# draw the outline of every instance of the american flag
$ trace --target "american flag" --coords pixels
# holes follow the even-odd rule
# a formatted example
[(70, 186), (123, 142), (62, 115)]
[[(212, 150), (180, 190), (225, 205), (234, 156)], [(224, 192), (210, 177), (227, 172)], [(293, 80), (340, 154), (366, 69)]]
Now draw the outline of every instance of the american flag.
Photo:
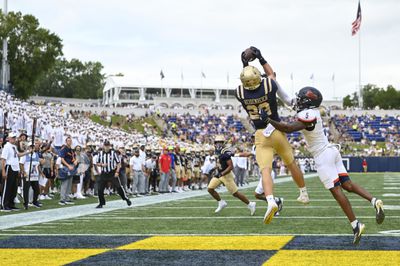
[(358, 31), (360, 29), (362, 16), (361, 15), (361, 9), (360, 2), (359, 0), (357, 14), (356, 20), (352, 23), (352, 36), (354, 36)]

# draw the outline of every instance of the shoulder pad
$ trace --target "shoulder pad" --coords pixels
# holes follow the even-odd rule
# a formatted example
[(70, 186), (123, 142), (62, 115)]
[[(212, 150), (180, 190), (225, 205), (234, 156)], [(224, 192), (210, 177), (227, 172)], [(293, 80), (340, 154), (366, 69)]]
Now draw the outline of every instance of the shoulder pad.
[(307, 109), (303, 110), (297, 114), (297, 117), (299, 121), (309, 123), (315, 122), (317, 119), (316, 111), (312, 109)]
[(221, 154), (232, 155), (233, 157), (233, 153), (231, 149), (229, 148), (231, 147), (224, 147), (221, 152)]

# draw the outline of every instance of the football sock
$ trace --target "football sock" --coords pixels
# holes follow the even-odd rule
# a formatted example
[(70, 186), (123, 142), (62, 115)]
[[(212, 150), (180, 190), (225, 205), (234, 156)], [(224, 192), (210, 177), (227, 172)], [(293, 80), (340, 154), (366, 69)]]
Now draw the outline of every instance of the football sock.
[(355, 229), (357, 226), (358, 220), (357, 219), (352, 222), (351, 223), (352, 228)]
[(303, 188), (299, 188), (301, 194), (306, 194), (307, 192), (307, 188), (305, 187), (301, 187)]
[(375, 204), (377, 199), (374, 197), (373, 197), (371, 201), (372, 206), (375, 207)]
[(267, 197), (266, 195), (266, 199), (269, 205), (270, 204), (274, 204), (275, 203), (276, 205), (274, 198), (274, 196), (272, 195), (268, 195)]

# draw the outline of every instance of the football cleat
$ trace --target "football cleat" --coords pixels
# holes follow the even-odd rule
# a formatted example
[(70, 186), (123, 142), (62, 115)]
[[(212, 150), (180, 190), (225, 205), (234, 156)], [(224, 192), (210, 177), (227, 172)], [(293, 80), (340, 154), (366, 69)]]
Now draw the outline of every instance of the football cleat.
[(299, 197), (297, 199), (298, 202), (305, 204), (309, 204), (310, 200), (309, 199), (308, 193), (301, 193)]
[(377, 199), (375, 202), (375, 207), (374, 205), (376, 212), (376, 220), (377, 224), (382, 224), (385, 218), (384, 210), (383, 205), (383, 204), (382, 200)]
[(222, 200), (218, 202), (218, 206), (216, 210), (215, 209), (215, 213), (218, 213), (228, 205), (226, 201)]
[(353, 229), (354, 236), (353, 243), (354, 245), (358, 245), (360, 241), (362, 234), (365, 228), (365, 225), (359, 222), (357, 222), (357, 224), (356, 228)]
[(278, 216), (280, 215), (280, 211), (282, 211), (283, 205), (283, 198), (275, 197), (274, 199), (276, 203), (278, 206), (278, 210), (275, 214), (274, 216)]
[(251, 202), (247, 205), (249, 206), (247, 206), (250, 211), (251, 216), (253, 216), (256, 210), (256, 202)]
[(272, 204), (268, 204), (268, 207), (266, 212), (264, 216), (264, 224), (269, 224), (272, 220), (272, 219), (277, 211), (278, 211), (278, 206), (273, 200)]
[(126, 202), (129, 207), (130, 205), (131, 207), (132, 203), (130, 199), (126, 199)]

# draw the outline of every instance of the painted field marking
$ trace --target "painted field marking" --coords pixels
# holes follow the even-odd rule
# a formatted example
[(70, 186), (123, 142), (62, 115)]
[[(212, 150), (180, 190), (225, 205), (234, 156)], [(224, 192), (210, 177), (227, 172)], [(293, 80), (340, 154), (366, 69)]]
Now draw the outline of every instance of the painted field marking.
[(400, 194), (391, 193), (387, 193), (382, 195), (384, 197), (400, 197)]
[(265, 262), (262, 266), (285, 265), (291, 266), (298, 265), (366, 265), (399, 265), (400, 261), (399, 251), (356, 250), (280, 250)]
[[(133, 198), (134, 206), (130, 207), (127, 207), (125, 202), (118, 200), (109, 201), (104, 209), (95, 209), (96, 203), (73, 206), (39, 211), (28, 213), (22, 213), (10, 215), (0, 216), (0, 230), (13, 228), (22, 226), (42, 223), (60, 220), (65, 220), (83, 216), (108, 212), (123, 209), (149, 205), (168, 202), (201, 196), (208, 195), (207, 190), (199, 190), (186, 193), (174, 193), (166, 195), (156, 195), (151, 197)], [(248, 185), (240, 187), (240, 190), (252, 188), (256, 187), (259, 181), (253, 182)], [(283, 183), (291, 181), (292, 177), (287, 177), (283, 178), (279, 178), (275, 183)], [(316, 174), (313, 174), (304, 176), (306, 179), (316, 177)], [(222, 188), (220, 192), (227, 192), (226, 188)]]
[(47, 222), (43, 224), (50, 225), (74, 225), (74, 223), (70, 222), (72, 223), (64, 222)]
[(119, 250), (278, 250), (282, 248), (293, 239), (293, 236), (245, 236), (247, 237), (239, 236), (191, 236), (187, 237), (183, 236), (156, 236), (137, 241), (117, 248)]
[(384, 209), (387, 210), (400, 210), (400, 206), (398, 205), (384, 205)]
[[(198, 233), (194, 234), (182, 233), (183, 234), (175, 233), (174, 234), (168, 233), (157, 233), (139, 234), (135, 233), (133, 234), (129, 233), (117, 234), (105, 234), (101, 233), (97, 234), (81, 234), (73, 233), (69, 234), (61, 233), (51, 233), (47, 234), (39, 233), (34, 233), (30, 234), (18, 234), (18, 236), (78, 236), (108, 236), (112, 237), (127, 236), (127, 237), (134, 236), (141, 236), (139, 237), (146, 236), (353, 236), (353, 234), (346, 233), (324, 234), (325, 233), (317, 234), (301, 234), (276, 233), (278, 234), (266, 233), (257, 234), (253, 233), (239, 233), (217, 234), (204, 234)], [(381, 231), (387, 234), (363, 234), (363, 236), (384, 237), (390, 236), (390, 231)], [(0, 235), (5, 236), (14, 236), (17, 234), (0, 233)], [(394, 236), (398, 236), (396, 234), (399, 230), (393, 230)], [(16, 229), (11, 231), (17, 231)]]
[(387, 190), (400, 190), (400, 187), (385, 187), (382, 189)]
[(381, 231), (378, 233), (388, 235), (393, 235), (400, 236), (400, 230), (390, 230), (386, 231)]
[[(215, 217), (205, 216), (190, 217), (180, 216), (175, 216), (171, 217), (165, 216), (149, 216), (147, 217), (118, 217), (118, 220), (196, 220), (194, 219), (203, 220), (211, 220), (216, 219), (214, 220), (225, 219), (260, 219), (264, 216), (219, 216)], [(331, 216), (327, 217), (327, 216), (322, 217), (318, 216), (278, 216), (273, 219), (318, 219), (322, 220), (331, 219), (348, 219), (344, 216)], [(115, 217), (109, 217), (105, 216), (103, 217), (94, 217), (90, 220), (115, 220)], [(376, 216), (360, 216), (357, 218), (364, 219), (376, 219)], [(386, 219), (392, 219), (392, 218), (396, 219), (400, 218), (400, 216), (386, 216)], [(76, 218), (76, 220), (80, 220), (80, 218)]]
[(92, 256), (109, 251), (109, 249), (15, 249), (9, 248), (11, 249), (0, 249), (0, 260), (3, 266), (4, 265), (62, 265), (70, 263)]
[(0, 231), (11, 232), (35, 232), (39, 230), (20, 229), (18, 230), (13, 229), (5, 229)]
[[(216, 206), (212, 207), (212, 206), (208, 207), (204, 206), (197, 207), (193, 206), (166, 206), (162, 207), (142, 207), (141, 210), (154, 209), (208, 209), (212, 210), (216, 209)], [(305, 209), (326, 209), (327, 207), (332, 208), (341, 209), (340, 206), (318, 206), (306, 205), (302, 207)], [(353, 209), (372, 209), (375, 207), (369, 206), (352, 206)], [(243, 209), (247, 207), (243, 205), (244, 206), (229, 206), (226, 208), (233, 209)], [(283, 210), (286, 209), (299, 209), (299, 206), (285, 206), (284, 204)], [(114, 214), (130, 214), (130, 212), (129, 211), (123, 212), (116, 212), (115, 210)], [(257, 208), (265, 208), (268, 206), (265, 204), (261, 206), (257, 204)], [(387, 206), (391, 206), (389, 205), (384, 205), (384, 208), (387, 209)]]
[[(312, 202), (336, 202), (333, 198), (331, 199), (315, 199), (311, 197), (310, 200), (310, 204), (312, 204)], [(198, 199), (196, 200), (190, 199), (188, 200), (184, 200), (184, 202), (205, 202), (203, 201), (217, 202), (213, 199)], [(300, 206), (305, 205), (300, 203), (297, 200), (293, 199), (284, 199), (284, 203), (287, 202), (298, 202)], [(358, 201), (361, 202), (368, 202), (364, 199), (357, 199), (349, 198), (350, 202)], [(223, 199), (227, 202), (238, 202), (238, 200), (236, 199)], [(394, 194), (399, 196), (400, 196), (400, 194)], [(177, 201), (177, 203), (179, 202), (183, 202), (181, 201)], [(385, 195), (387, 194), (382, 194)]]
[(57, 228), (57, 226), (55, 226), (43, 224), (44, 225), (33, 225), (21, 226), (24, 228), (38, 228), (42, 229), (51, 228)]

